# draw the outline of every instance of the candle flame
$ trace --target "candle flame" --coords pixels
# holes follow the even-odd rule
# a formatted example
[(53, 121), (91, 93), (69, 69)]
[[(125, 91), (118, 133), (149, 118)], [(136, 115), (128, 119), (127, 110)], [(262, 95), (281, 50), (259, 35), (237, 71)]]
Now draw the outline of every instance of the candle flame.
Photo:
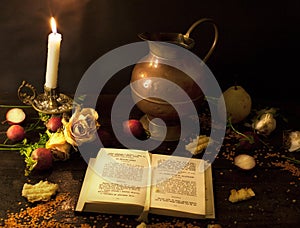
[(57, 33), (56, 21), (55, 21), (54, 17), (51, 17), (50, 22), (52, 30), (53, 33)]

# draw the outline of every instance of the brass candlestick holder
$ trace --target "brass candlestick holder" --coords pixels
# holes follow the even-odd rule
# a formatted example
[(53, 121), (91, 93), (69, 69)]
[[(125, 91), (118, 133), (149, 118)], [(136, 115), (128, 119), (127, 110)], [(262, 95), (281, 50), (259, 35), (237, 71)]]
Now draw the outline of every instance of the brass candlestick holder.
[(37, 93), (35, 87), (29, 83), (25, 81), (23, 81), (21, 85), (18, 89), (18, 96), (21, 101), (25, 104), (27, 105), (31, 105), (33, 108), (39, 112), (47, 114), (59, 114), (67, 112), (72, 110), (73, 106), (73, 99), (64, 94), (60, 93), (59, 92), (58, 88), (53, 89), (48, 87), (44, 86), (44, 93), (40, 94), (37, 95)]

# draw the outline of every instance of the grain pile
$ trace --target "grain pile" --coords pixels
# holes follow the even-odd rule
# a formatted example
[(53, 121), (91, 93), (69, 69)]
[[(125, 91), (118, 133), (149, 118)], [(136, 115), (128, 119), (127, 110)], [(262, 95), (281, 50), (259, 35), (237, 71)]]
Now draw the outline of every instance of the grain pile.
[(272, 162), (272, 163), (274, 166), (282, 168), (284, 170), (288, 171), (294, 176), (298, 177), (299, 181), (300, 179), (300, 168), (297, 167), (293, 164), (287, 161), (282, 161), (280, 162)]
[[(19, 213), (9, 213), (8, 211), (7, 217), (4, 221), (3, 228), (32, 228), (36, 227), (51, 228), (55, 227), (58, 228), (68, 228), (75, 227), (70, 224), (62, 223), (56, 220), (55, 217), (58, 208), (62, 206), (64, 201), (65, 201), (69, 198), (69, 194), (64, 193), (62, 194), (58, 194), (55, 199), (49, 201), (45, 203), (42, 203), (32, 207), (28, 206), (26, 208), (22, 208)], [(82, 224), (82, 227), (91, 227), (86, 224)]]
[[(285, 171), (289, 172), (291, 175), (297, 177), (300, 181), (300, 169), (299, 165), (296, 165), (292, 162), (286, 159), (283, 155), (289, 154), (288, 152), (281, 148), (281, 150), (276, 150), (269, 142), (269, 144), (262, 142), (261, 143), (260, 147), (251, 151), (252, 154), (255, 159), (260, 167), (269, 167), (280, 168)], [(235, 156), (239, 153), (237, 146), (238, 141), (240, 137), (234, 132), (229, 129), (228, 128), (224, 140), (223, 148), (222, 148), (218, 157), (224, 158), (228, 160), (233, 161)]]
[(147, 228), (177, 228), (181, 227), (190, 228), (200, 228), (200, 226), (198, 226), (196, 221), (192, 222), (188, 222), (182, 221), (179, 220), (174, 218), (174, 219), (168, 222), (161, 222), (158, 220), (154, 220), (148, 224), (147, 223)]

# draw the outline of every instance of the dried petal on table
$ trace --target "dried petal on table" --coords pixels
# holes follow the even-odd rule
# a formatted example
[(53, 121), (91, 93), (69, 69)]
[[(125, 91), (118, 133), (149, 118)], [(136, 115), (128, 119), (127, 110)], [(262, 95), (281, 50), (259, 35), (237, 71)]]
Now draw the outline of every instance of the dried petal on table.
[(58, 189), (58, 185), (54, 183), (51, 183), (47, 181), (42, 181), (42, 180), (38, 183), (33, 185), (31, 184), (26, 183), (23, 185), (22, 194), (23, 197), (26, 197), (29, 202), (44, 201), (49, 201), (52, 195), (54, 195)]
[(291, 131), (293, 132), (288, 132), (288, 133), (284, 135), (284, 146), (287, 147), (289, 152), (294, 152), (299, 150), (300, 148), (300, 131)]
[(196, 155), (200, 153), (208, 146), (210, 139), (210, 138), (205, 135), (199, 135), (188, 144), (185, 147), (186, 150), (190, 152), (194, 155)]
[(234, 189), (233, 189), (229, 192), (231, 193), (229, 197), (229, 201), (233, 203), (245, 200), (247, 200), (255, 196), (255, 195), (254, 191), (250, 188), (242, 188), (238, 190)]

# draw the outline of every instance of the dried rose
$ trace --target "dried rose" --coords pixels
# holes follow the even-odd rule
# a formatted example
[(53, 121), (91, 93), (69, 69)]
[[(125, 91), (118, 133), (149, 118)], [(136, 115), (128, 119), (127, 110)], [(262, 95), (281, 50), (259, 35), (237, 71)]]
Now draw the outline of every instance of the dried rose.
[(261, 116), (255, 123), (254, 121), (254, 128), (257, 132), (258, 133), (262, 135), (268, 136), (269, 135), (275, 130), (276, 126), (276, 119), (275, 119), (273, 114), (271, 113), (266, 113), (262, 115)]
[(289, 149), (287, 150), (290, 152), (295, 152), (300, 150), (300, 131), (285, 131), (284, 134), (284, 142), (283, 142), (285, 147)]
[(64, 134), (62, 131), (58, 131), (60, 132), (56, 132), (50, 135), (50, 137), (45, 146), (46, 148), (51, 150), (53, 157), (56, 160), (66, 160), (69, 158), (70, 154), (71, 145), (66, 141)]
[(84, 109), (77, 108), (71, 117), (68, 122), (64, 119), (63, 118), (64, 131), (64, 135), (66, 139), (66, 141), (72, 145), (74, 147), (80, 146), (84, 143), (90, 142), (95, 140), (97, 136), (97, 129), (98, 129), (100, 125), (97, 121), (98, 117), (98, 115), (97, 111), (91, 108), (82, 108)]

